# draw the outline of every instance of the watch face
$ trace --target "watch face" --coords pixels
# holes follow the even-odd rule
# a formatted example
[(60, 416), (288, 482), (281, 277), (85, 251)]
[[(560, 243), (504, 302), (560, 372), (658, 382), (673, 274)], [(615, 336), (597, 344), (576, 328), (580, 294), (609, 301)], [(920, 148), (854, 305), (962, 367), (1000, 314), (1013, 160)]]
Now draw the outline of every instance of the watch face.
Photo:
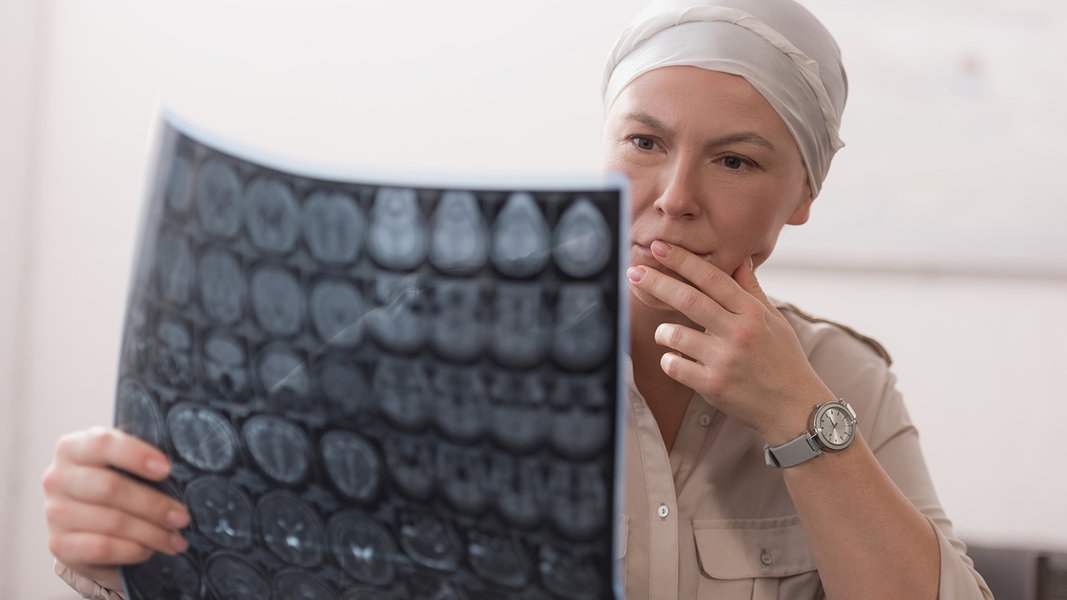
[(856, 433), (856, 419), (854, 414), (847, 405), (839, 402), (833, 402), (822, 406), (816, 413), (814, 423), (816, 434), (823, 445), (830, 450), (842, 450), (850, 445)]

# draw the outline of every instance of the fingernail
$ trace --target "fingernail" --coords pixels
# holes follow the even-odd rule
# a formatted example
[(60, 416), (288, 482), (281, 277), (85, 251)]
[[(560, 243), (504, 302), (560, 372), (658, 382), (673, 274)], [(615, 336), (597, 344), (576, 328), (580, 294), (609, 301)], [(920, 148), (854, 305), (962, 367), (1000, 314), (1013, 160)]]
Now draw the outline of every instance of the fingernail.
[(184, 552), (188, 547), (188, 542), (179, 534), (176, 533), (171, 535), (170, 539), (170, 543), (173, 550), (178, 553)]
[(626, 272), (628, 278), (630, 282), (635, 283), (639, 283), (643, 278), (646, 272), (644, 267), (629, 267)]
[(656, 256), (660, 258), (666, 258), (671, 253), (671, 246), (665, 242), (657, 240), (651, 243), (650, 248), (651, 252)]
[(169, 473), (169, 465), (167, 461), (155, 458), (147, 459), (145, 466), (149, 475), (156, 478), (165, 478)]
[(169, 526), (178, 529), (186, 527), (189, 523), (190, 519), (187, 512), (178, 510), (172, 510), (167, 513), (166, 519)]

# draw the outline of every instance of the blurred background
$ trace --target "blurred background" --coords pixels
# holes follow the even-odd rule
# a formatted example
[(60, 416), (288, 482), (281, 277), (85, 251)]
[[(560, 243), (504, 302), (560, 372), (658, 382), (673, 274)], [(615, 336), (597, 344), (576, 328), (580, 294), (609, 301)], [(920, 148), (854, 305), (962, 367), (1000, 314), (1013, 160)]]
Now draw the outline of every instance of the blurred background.
[[(573, 174), (599, 171), (601, 65), (616, 35), (643, 5), (643, 0), (544, 0), (534, 3), (457, 0), (441, 2), (217, 0), (0, 0), (0, 383), (0, 581), (10, 598), (70, 598), (65, 586), (51, 574), (39, 481), (57, 438), (64, 432), (110, 422), (126, 286), (160, 105), (165, 104), (208, 130), (277, 155), (334, 165), (454, 172)], [(972, 543), (1067, 549), (1067, 487), (1062, 448), (1067, 417), (1067, 185), (1065, 181), (1067, 6), (1062, 0), (805, 0), (839, 38), (852, 88), (842, 132), (848, 146), (840, 153), (808, 225), (786, 230), (775, 257), (760, 270), (764, 289), (817, 315), (836, 319), (884, 342), (891, 354), (943, 502), (963, 538)]]

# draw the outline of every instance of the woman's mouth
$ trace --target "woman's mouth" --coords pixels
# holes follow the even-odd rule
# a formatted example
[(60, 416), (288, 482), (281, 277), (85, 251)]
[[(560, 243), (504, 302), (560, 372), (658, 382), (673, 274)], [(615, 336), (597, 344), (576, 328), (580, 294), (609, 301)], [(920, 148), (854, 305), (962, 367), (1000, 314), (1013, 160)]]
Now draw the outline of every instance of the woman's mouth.
[[(632, 254), (633, 258), (639, 258), (642, 264), (660, 265), (659, 261), (652, 252), (649, 245), (642, 244), (637, 242), (632, 242)], [(710, 261), (713, 253), (701, 253), (695, 252), (679, 244), (670, 243), (673, 247), (682, 248), (692, 253), (702, 260)]]

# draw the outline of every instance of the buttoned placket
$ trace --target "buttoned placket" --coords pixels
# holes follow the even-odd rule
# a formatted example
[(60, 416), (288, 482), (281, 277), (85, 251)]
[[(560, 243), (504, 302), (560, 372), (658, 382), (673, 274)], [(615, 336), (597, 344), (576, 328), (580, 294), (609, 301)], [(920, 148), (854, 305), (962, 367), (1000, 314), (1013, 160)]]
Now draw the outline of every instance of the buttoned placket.
[(657, 424), (645, 402), (634, 389), (630, 391), (638, 443), (641, 448), (641, 454), (646, 461), (645, 470), (648, 514), (644, 518), (648, 519), (649, 548), (654, 554), (656, 566), (650, 572), (648, 599), (678, 599), (679, 534), (677, 500), (671, 464)]
[(697, 458), (700, 454), (700, 449), (705, 442), (717, 411), (698, 395), (694, 394), (690, 401), (687, 411), (670, 457), (675, 486), (675, 491), (680, 493), (696, 465)]

